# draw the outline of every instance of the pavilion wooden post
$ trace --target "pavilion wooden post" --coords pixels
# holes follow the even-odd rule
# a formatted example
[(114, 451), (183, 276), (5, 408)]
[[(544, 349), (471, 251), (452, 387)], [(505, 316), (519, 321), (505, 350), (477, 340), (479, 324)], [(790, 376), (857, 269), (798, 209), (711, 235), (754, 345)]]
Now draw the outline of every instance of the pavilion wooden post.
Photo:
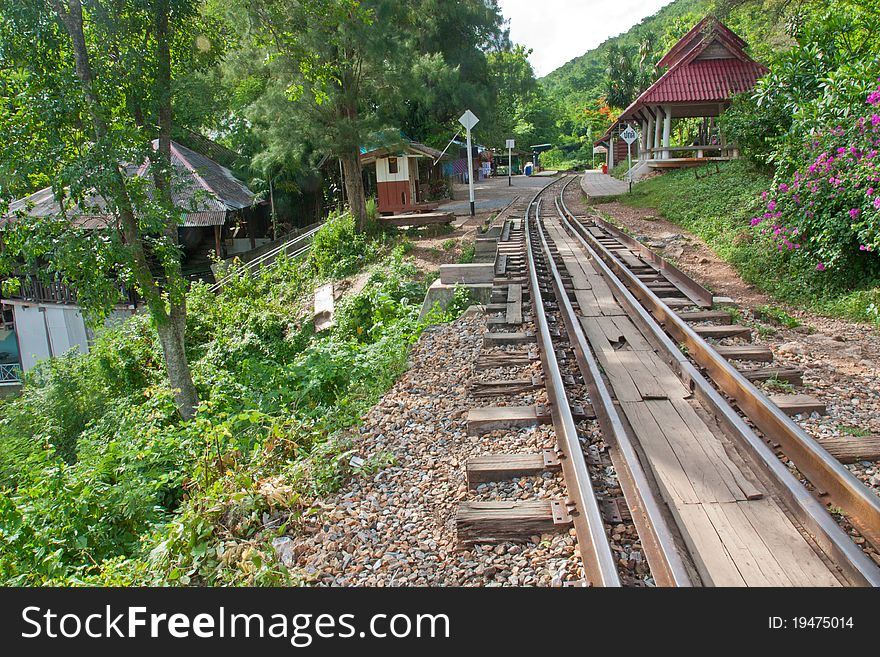
[(661, 144), (661, 133), (662, 125), (661, 118), (662, 110), (660, 106), (657, 106), (657, 116), (655, 121), (653, 141), (654, 141), (654, 146), (653, 159), (659, 159), (663, 156), (658, 152)]
[(648, 119), (647, 128), (644, 134), (644, 139), (646, 151), (645, 159), (651, 159), (652, 153), (648, 150), (653, 148), (654, 131), (655, 121), (654, 116), (649, 110), (648, 115)]
[(663, 107), (664, 114), (663, 135), (663, 159), (670, 159), (670, 151), (669, 151), (671, 135), (671, 115), (672, 109), (670, 104)]
[(218, 259), (222, 259), (221, 252), (221, 225), (214, 225), (215, 248), (215, 252)]

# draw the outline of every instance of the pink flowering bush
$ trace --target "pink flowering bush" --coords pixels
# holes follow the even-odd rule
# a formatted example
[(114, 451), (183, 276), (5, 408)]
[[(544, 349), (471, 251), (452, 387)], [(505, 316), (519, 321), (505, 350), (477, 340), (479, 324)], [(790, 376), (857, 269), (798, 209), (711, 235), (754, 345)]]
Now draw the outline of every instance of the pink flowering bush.
[(841, 282), (853, 282), (880, 274), (880, 173), (880, 84), (868, 94), (862, 110), (845, 121), (813, 134), (802, 149), (800, 166), (791, 174), (778, 173), (773, 189), (762, 195), (766, 210), (751, 220), (751, 225), (781, 253), (820, 272), (836, 271)]

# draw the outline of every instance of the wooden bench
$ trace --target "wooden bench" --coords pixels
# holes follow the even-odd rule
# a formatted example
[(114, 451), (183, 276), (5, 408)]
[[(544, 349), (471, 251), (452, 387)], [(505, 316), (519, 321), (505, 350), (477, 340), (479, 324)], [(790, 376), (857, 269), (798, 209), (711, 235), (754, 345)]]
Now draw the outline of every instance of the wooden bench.
[(454, 219), (454, 213), (438, 212), (425, 212), (423, 213), (416, 213), (382, 216), (379, 219), (381, 223), (398, 227), (420, 227), (432, 225), (450, 224)]

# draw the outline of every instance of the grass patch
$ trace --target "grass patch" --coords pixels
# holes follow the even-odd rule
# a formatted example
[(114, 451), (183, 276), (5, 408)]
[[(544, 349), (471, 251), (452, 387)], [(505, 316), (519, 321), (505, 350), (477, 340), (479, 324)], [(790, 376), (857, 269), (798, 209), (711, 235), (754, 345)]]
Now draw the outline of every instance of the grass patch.
[[(233, 276), (220, 295), (199, 283), (188, 293), (187, 354), (202, 402), (193, 421), (182, 422), (167, 383), (157, 336), (143, 314), (100, 333), (88, 354), (53, 358), (28, 373), (21, 394), (0, 404), (0, 585), (285, 585), (309, 582), (310, 574), (290, 572), (276, 560), (272, 539), (297, 532), (315, 509), (315, 500), (334, 492), (352, 475), (371, 473), (394, 462), (390, 453), (358, 454), (347, 434), (405, 369), (409, 350), (427, 323), (454, 319), (470, 300), (458, 294), (449, 309), (418, 319), (428, 280), (404, 255), (412, 243), (387, 232), (356, 236), (350, 216), (339, 215), (321, 230), (307, 259), (279, 258), (274, 268)], [(314, 285), (362, 271), (370, 275), (363, 289), (337, 305), (334, 327), (316, 334), (310, 318)]]
[(755, 310), (755, 316), (764, 321), (769, 321), (787, 328), (794, 328), (800, 326), (800, 322), (795, 318), (790, 315), (783, 309), (777, 306), (765, 305), (760, 305)]
[(843, 425), (838, 426), (840, 432), (844, 434), (849, 435), (856, 437), (867, 437), (872, 435), (870, 431), (865, 430), (858, 427)]
[(698, 179), (688, 170), (673, 171), (635, 185), (632, 193), (615, 198), (628, 206), (657, 209), (668, 220), (699, 236), (723, 259), (732, 264), (744, 280), (784, 303), (823, 314), (861, 321), (868, 321), (880, 326), (880, 281), (864, 280), (855, 287), (836, 280), (832, 272), (818, 272), (785, 254), (781, 254), (770, 244), (756, 236), (749, 221), (764, 208), (759, 194), (770, 186), (771, 178), (766, 172), (743, 160), (738, 160), (722, 166), (719, 173)]
[(795, 393), (795, 388), (793, 384), (775, 377), (771, 377), (761, 384), (762, 389), (768, 392)]

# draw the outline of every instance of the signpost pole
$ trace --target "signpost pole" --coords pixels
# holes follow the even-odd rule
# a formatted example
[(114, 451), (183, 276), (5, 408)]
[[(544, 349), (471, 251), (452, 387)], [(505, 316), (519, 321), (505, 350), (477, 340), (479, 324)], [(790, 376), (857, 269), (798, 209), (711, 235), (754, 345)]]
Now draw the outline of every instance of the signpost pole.
[(474, 217), (475, 213), (474, 187), (473, 178), (473, 159), (471, 133), (472, 128), (477, 124), (479, 120), (470, 110), (466, 110), (464, 114), (459, 118), (459, 122), (466, 128), (467, 156), (468, 166), (469, 195), (470, 207), (470, 215)]
[(508, 139), (506, 143), (508, 150), (508, 182), (509, 186), (512, 186), (512, 149), (516, 142), (512, 139)]
[(466, 133), (468, 170), (470, 214), (473, 218), (475, 214), (474, 184), (473, 181), (473, 159), (471, 133), (470, 127), (468, 127)]
[(638, 133), (628, 124), (625, 129), (619, 135), (626, 141), (628, 150), (628, 159), (627, 157), (628, 164), (627, 177), (629, 185), (629, 191), (631, 194), (632, 186), (632, 175), (631, 171), (632, 167), (631, 160), (631, 145), (638, 137)]
[(632, 188), (632, 184), (631, 167), (632, 169), (631, 160), (631, 143), (628, 143), (628, 167), (627, 174), (629, 185), (629, 193), (631, 193)]

